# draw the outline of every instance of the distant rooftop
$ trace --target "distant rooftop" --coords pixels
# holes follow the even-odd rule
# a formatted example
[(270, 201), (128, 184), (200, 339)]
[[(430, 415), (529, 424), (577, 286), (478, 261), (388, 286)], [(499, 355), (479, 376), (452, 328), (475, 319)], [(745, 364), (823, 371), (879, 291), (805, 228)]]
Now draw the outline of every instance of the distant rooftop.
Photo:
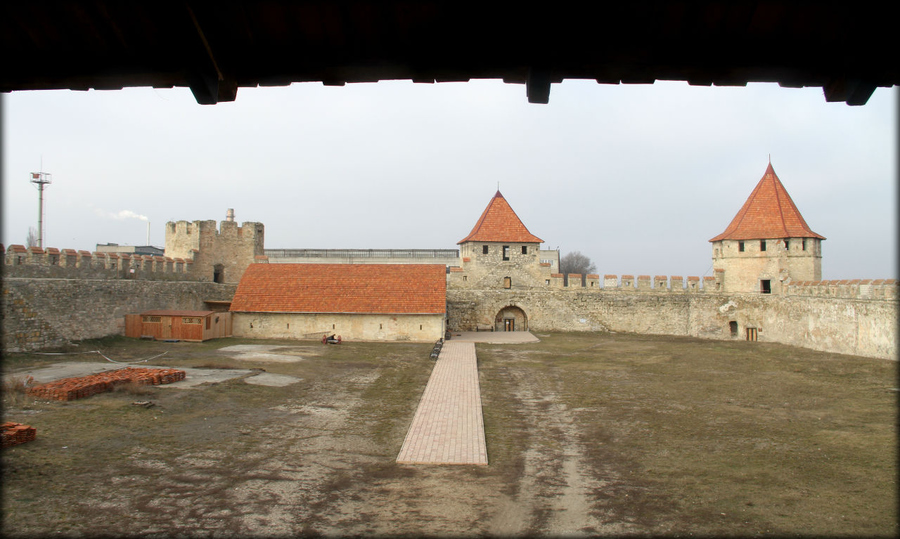
[(163, 256), (165, 251), (163, 248), (152, 246), (142, 246), (120, 245), (116, 243), (109, 243), (105, 244), (96, 244), (96, 252), (111, 253), (122, 253), (157, 256)]

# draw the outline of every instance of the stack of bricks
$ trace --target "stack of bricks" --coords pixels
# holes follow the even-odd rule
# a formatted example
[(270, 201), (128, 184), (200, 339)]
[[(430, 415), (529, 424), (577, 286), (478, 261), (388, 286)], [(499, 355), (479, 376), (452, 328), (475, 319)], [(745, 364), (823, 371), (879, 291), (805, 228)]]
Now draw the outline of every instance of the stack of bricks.
[(27, 425), (13, 422), (5, 422), (0, 427), (2, 431), (2, 448), (8, 447), (32, 441), (36, 438), (36, 429)]
[(184, 380), (186, 375), (185, 371), (175, 369), (153, 368), (128, 368), (80, 377), (62, 379), (57, 381), (43, 384), (28, 388), (27, 393), (39, 398), (65, 401), (83, 398), (96, 394), (111, 391), (118, 385), (129, 383), (135, 383), (139, 385), (153, 385), (166, 384)]

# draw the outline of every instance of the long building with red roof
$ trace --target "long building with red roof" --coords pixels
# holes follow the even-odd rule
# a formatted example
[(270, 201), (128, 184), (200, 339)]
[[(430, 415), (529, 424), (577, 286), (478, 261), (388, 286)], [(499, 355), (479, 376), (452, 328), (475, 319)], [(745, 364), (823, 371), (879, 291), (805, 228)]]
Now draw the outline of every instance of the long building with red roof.
[(439, 264), (266, 264), (251, 264), (242, 276), (230, 308), (233, 315), (233, 335), (241, 337), (274, 338), (307, 338), (334, 334), (350, 340), (375, 340), (434, 341), (444, 336), (446, 308), (446, 268)]

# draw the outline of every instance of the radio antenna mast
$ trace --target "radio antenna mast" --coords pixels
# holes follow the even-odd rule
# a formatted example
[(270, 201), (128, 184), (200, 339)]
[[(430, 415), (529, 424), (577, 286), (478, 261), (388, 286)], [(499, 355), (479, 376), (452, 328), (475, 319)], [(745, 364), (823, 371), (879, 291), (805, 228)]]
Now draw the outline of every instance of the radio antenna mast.
[(43, 215), (44, 211), (43, 196), (44, 187), (52, 183), (51, 178), (51, 174), (42, 171), (40, 172), (34, 172), (30, 173), (31, 177), (31, 183), (33, 183), (37, 186), (39, 193), (39, 208), (38, 231), (37, 246), (43, 248)]

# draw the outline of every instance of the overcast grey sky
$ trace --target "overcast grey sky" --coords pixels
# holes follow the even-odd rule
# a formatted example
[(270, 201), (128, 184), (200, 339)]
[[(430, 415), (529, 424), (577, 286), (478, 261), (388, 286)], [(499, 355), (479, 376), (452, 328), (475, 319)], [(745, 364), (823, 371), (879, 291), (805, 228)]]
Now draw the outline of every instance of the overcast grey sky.
[(235, 208), (236, 220), (264, 222), (267, 248), (457, 248), (498, 188), (532, 233), (563, 253), (579, 250), (593, 259), (600, 274), (711, 275), (711, 238), (724, 230), (764, 173), (769, 160), (812, 230), (828, 238), (823, 244), (823, 279), (895, 278), (897, 233), (896, 89), (878, 88), (865, 107), (825, 102), (821, 88), (789, 89), (766, 83), (734, 88), (692, 87), (682, 82), (613, 86), (575, 80), (553, 85), (548, 105), (527, 104), (524, 86), (492, 81), (425, 85), (399, 81), (331, 87), (310, 83), (273, 88), (239, 89), (236, 102), (198, 106), (189, 90), (139, 88), (102, 92), (41, 91), (4, 94), (3, 245), (24, 244), (29, 226), (37, 226), (38, 194), (28, 174), (43, 169), (54, 181), (45, 192), (45, 247), (94, 250), (97, 243), (145, 245), (149, 220), (151, 245), (163, 246), (167, 220), (224, 220), (226, 208)]

